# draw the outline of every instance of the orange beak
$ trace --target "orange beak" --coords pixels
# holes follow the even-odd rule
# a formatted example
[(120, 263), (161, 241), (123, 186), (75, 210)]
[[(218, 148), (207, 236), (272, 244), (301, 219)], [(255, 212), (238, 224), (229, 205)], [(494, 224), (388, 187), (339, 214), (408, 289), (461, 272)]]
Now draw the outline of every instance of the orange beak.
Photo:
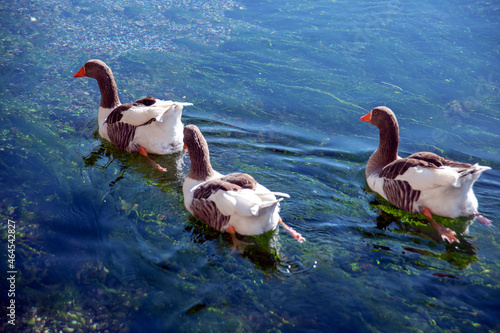
[(73, 77), (75, 78), (78, 77), (82, 77), (86, 76), (85, 69), (84, 67), (86, 66), (82, 66), (82, 67), (79, 71), (75, 73)]
[(360, 120), (363, 121), (370, 123), (371, 123), (371, 112), (369, 112), (369, 113), (361, 117)]
[(188, 148), (185, 144), (183, 147), (184, 150), (188, 150)]

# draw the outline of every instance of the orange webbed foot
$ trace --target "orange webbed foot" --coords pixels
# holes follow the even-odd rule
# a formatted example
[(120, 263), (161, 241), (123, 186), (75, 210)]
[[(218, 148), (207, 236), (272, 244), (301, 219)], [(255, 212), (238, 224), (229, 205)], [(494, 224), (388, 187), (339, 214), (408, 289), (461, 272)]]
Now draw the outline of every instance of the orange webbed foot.
[(447, 241), (448, 243), (452, 243), (454, 242), (459, 243), (459, 240), (455, 237), (456, 233), (456, 232), (444, 226), (438, 224), (437, 227), (435, 227), (438, 232), (443, 240)]
[(143, 147), (142, 146), (139, 150), (139, 153), (145, 157), (151, 164), (153, 167), (154, 168), (160, 171), (165, 172), (168, 170), (165, 168), (164, 168), (149, 158), (148, 155), (147, 150)]
[(482, 224), (489, 226), (493, 225), (492, 224), (490, 220), (477, 212), (475, 212), (474, 215), (477, 220)]
[(233, 226), (229, 226), (227, 230), (227, 231), (231, 236), (233, 244), (232, 248), (231, 253), (232, 254), (238, 251), (240, 252), (244, 252), (245, 248), (250, 245), (254, 245), (252, 243), (248, 243), (240, 240), (236, 238), (236, 232), (234, 227)]
[(438, 224), (433, 220), (432, 215), (429, 209), (425, 208), (423, 212), (423, 216), (424, 214), (430, 221), (433, 227), (437, 230), (440, 235), (442, 239), (450, 243), (454, 242), (459, 243), (459, 240), (455, 237), (456, 233), (456, 232), (442, 225)]
[(286, 230), (290, 233), (290, 235), (300, 243), (304, 242), (306, 239), (299, 233), (295, 231), (295, 230), (284, 223), (280, 217), (279, 223), (283, 226), (283, 228)]

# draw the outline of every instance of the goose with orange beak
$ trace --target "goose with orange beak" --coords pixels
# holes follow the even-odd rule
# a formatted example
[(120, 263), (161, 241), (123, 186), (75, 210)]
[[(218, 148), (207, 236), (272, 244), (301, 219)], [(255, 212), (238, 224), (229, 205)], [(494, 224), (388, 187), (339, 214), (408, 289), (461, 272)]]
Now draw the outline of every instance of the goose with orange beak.
[(145, 156), (155, 168), (161, 171), (167, 170), (148, 158), (148, 153), (163, 155), (181, 151), (183, 146), (183, 126), (181, 119), (183, 107), (193, 104), (161, 100), (150, 96), (142, 98), (132, 103), (121, 104), (118, 95), (117, 86), (111, 69), (101, 60), (94, 59), (86, 62), (80, 70), (75, 73), (73, 77), (91, 77), (97, 81), (101, 95), (101, 99), (98, 112), (99, 135), (109, 141), (122, 150), (130, 152), (138, 152)]
[(478, 213), (478, 201), (472, 189), (474, 183), (484, 171), (490, 169), (490, 167), (452, 161), (429, 152), (419, 152), (404, 158), (398, 157), (399, 135), (399, 126), (395, 115), (392, 110), (381, 105), (359, 119), (374, 125), (379, 129), (380, 135), (379, 147), (368, 160), (365, 172), (368, 185), (374, 191), (401, 209), (415, 213), (420, 213), (426, 216), (443, 240), (450, 242), (459, 242), (454, 231), (435, 222), (431, 214), (452, 218), (474, 215), (478, 221), (484, 224), (492, 224), (489, 220)]

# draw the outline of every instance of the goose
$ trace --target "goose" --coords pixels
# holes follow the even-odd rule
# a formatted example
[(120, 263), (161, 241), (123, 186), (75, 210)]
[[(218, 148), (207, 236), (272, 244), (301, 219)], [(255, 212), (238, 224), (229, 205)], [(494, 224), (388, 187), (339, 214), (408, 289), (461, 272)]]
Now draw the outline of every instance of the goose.
[(184, 203), (187, 210), (193, 215), (218, 231), (230, 233), (233, 241), (233, 251), (240, 242), (235, 236), (235, 232), (242, 235), (258, 235), (275, 229), (279, 223), (299, 242), (305, 241), (304, 237), (283, 222), (279, 215), (279, 202), (290, 196), (285, 193), (273, 192), (257, 182), (251, 175), (244, 173), (234, 173), (223, 175), (213, 169), (211, 165), (208, 144), (198, 127), (194, 125), (187, 125), (184, 129), (184, 149), (187, 149), (191, 163), (189, 171), (183, 185)]
[(474, 194), (472, 187), (474, 183), (485, 170), (491, 169), (490, 167), (457, 162), (439, 156), (429, 152), (417, 152), (405, 158), (398, 157), (399, 133), (399, 126), (395, 115), (392, 110), (384, 106), (378, 106), (359, 119), (377, 126), (380, 132), (379, 146), (368, 160), (365, 171), (366, 179), (370, 188), (390, 202), (402, 209), (410, 212), (422, 214), (427, 217), (432, 225), (438, 232), (442, 239), (450, 243), (459, 242), (453, 230), (438, 224), (433, 219), (432, 214), (450, 218), (473, 215), (483, 224), (491, 224), (489, 220), (478, 213), (478, 201)]
[(84, 64), (80, 70), (75, 73), (73, 77), (90, 77), (97, 80), (101, 95), (101, 99), (98, 111), (98, 117), (99, 133), (101, 137), (109, 141), (122, 150), (130, 152), (138, 152), (147, 158), (154, 167), (162, 171), (167, 171), (147, 157), (149, 153), (164, 155), (182, 151), (183, 145), (183, 126), (181, 119), (183, 107), (193, 104), (162, 100), (149, 96), (140, 99), (132, 103), (121, 104), (118, 95), (117, 86), (112, 71), (103, 61), (96, 59), (91, 59)]

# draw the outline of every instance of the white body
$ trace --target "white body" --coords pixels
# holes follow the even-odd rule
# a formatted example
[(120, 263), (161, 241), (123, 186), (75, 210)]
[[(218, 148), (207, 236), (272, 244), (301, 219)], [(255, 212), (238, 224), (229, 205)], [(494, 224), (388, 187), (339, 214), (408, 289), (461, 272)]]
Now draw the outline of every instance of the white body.
[[(157, 100), (156, 103), (150, 106), (134, 106), (122, 113), (123, 117), (120, 121), (137, 126), (134, 138), (130, 143), (127, 150), (132, 152), (137, 151), (136, 147), (143, 147), (150, 153), (162, 155), (181, 151), (183, 146), (183, 125), (181, 121), (183, 106), (193, 105), (190, 103), (182, 103), (178, 102)], [(106, 119), (113, 110), (100, 107), (98, 112), (99, 130), (99, 134), (105, 139), (109, 141), (108, 128), (107, 129)], [(148, 125), (139, 126), (153, 118), (157, 119)]]
[[(422, 214), (423, 208), (427, 208), (434, 214), (451, 218), (456, 218), (460, 216), (469, 216), (477, 212), (478, 206), (478, 201), (474, 195), (472, 187), (475, 182), (483, 171), (490, 169), (490, 167), (482, 166), (475, 164), (466, 171), (461, 173), (458, 172), (459, 169), (447, 166), (440, 167), (436, 169), (431, 169), (423, 167), (411, 167), (403, 174), (396, 177), (395, 180), (400, 180), (407, 181), (413, 189), (421, 191), (420, 195), (417, 201), (414, 205), (414, 212)], [(381, 177), (376, 173), (371, 175), (367, 178), (367, 182), (370, 188), (387, 199), (383, 186), (385, 179)]]
[[(220, 231), (226, 231), (229, 226), (233, 226), (236, 232), (242, 235), (257, 235), (275, 229), (279, 221), (279, 201), (283, 199), (277, 199), (275, 195), (290, 197), (284, 193), (272, 192), (258, 183), (256, 190), (244, 189), (236, 191), (230, 191), (218, 190), (207, 199), (214, 202), (220, 213), (226, 216), (230, 216), (229, 223)], [(193, 194), (197, 187), (206, 181), (198, 181), (187, 177), (183, 186), (184, 201), (186, 208), (191, 214), (195, 215), (191, 207), (193, 199)], [(207, 180), (208, 181), (224, 177), (221, 173), (215, 172), (214, 176)]]

